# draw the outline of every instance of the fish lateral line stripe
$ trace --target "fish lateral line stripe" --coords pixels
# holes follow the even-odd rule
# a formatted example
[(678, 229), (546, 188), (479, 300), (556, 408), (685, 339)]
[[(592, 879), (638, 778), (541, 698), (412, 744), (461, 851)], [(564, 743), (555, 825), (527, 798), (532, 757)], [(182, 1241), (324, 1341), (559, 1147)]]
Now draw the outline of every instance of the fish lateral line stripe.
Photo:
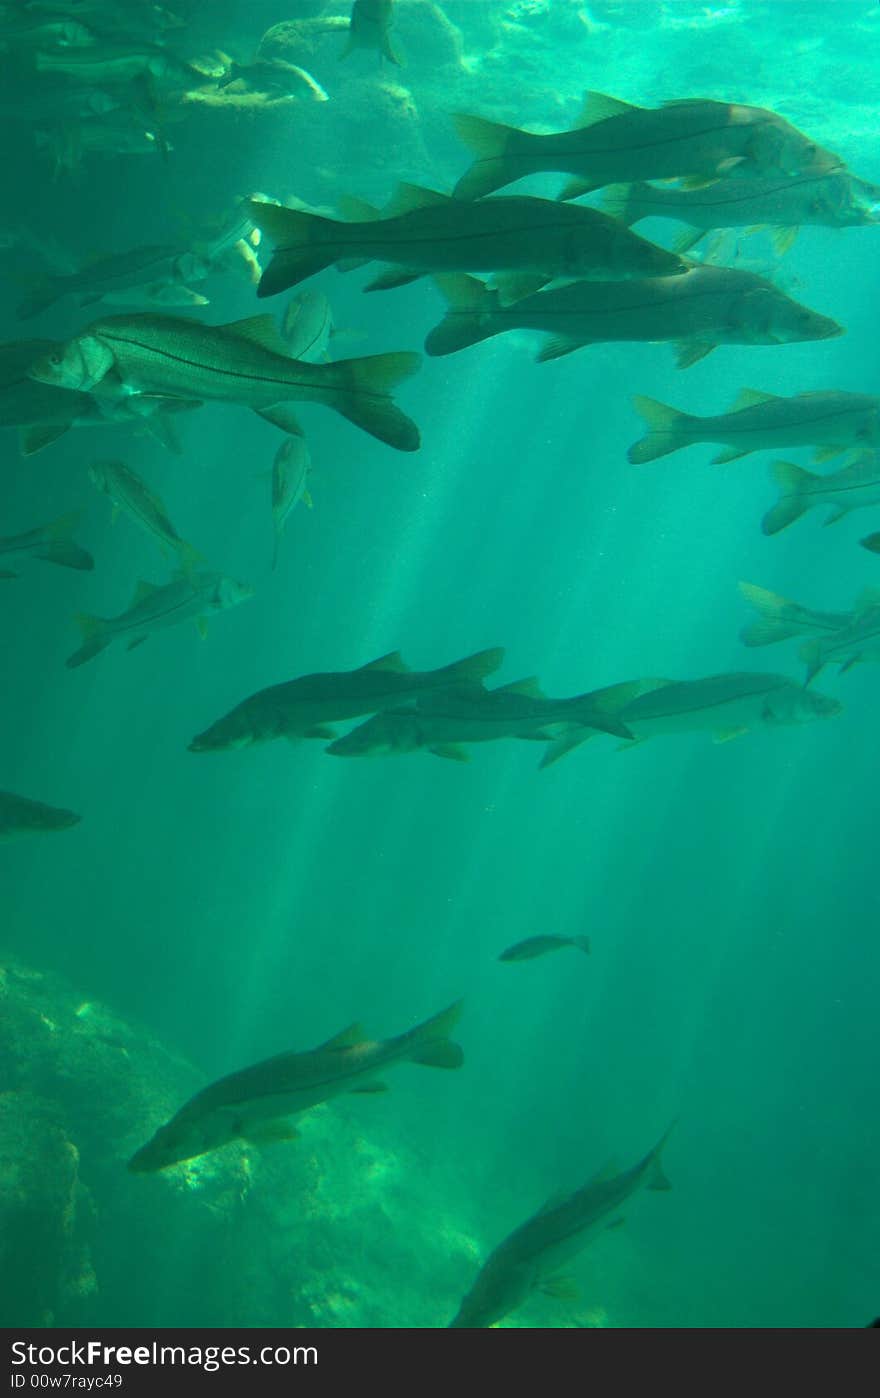
[(751, 691), (734, 697), (733, 701), (728, 697), (686, 708), (671, 709), (665, 712), (647, 716), (631, 715), (631, 721), (635, 723), (642, 722), (649, 722), (654, 719), (672, 718), (700, 712), (722, 706), (731, 702), (738, 702), (771, 694), (785, 687), (781, 685), (775, 685), (767, 689)]
[[(566, 233), (579, 231), (572, 220), (566, 223), (540, 225), (534, 224), (515, 225), (478, 232), (444, 233), (438, 236), (427, 233), (421, 236), (402, 237), (393, 241), (395, 246), (417, 246), (436, 244), (455, 244), (484, 241), (501, 237), (517, 237), (535, 232), (542, 233)], [(306, 243), (276, 247), (275, 254), (304, 252), (322, 248), (327, 245), (316, 239)], [(388, 246), (390, 241), (377, 236), (371, 239), (367, 236), (346, 240), (359, 247)], [(362, 226), (355, 223), (349, 224), (334, 220), (333, 227), (350, 228)], [(632, 236), (643, 242), (648, 241), (636, 234)], [(596, 227), (601, 227), (603, 221), (598, 219)], [(462, 207), (466, 209), (472, 206), (463, 202)], [(327, 244), (337, 240), (328, 237)], [(374, 225), (366, 223), (362, 227), (368, 228)], [(402, 219), (410, 215), (396, 216)], [(588, 227), (586, 219), (582, 227)], [(390, 218), (389, 223), (397, 221)], [(376, 258), (371, 260), (389, 260)]]
[[(269, 375), (245, 372), (239, 369), (228, 369), (213, 365), (206, 365), (182, 355), (177, 355), (167, 349), (99, 331), (95, 338), (110, 342), (140, 349), (151, 355), (209, 374), (232, 379), (237, 378), (256, 383), (277, 384), (283, 387), (308, 389), (314, 388), (323, 393), (350, 393), (379, 402), (390, 402), (391, 394), (382, 394), (352, 386), (329, 385), (323, 386), (312, 381), (291, 381), (287, 379), (279, 379)], [(298, 360), (290, 359), (290, 365), (296, 364)], [(311, 367), (318, 371), (322, 366), (316, 365)], [(273, 352), (263, 351), (268, 354)]]

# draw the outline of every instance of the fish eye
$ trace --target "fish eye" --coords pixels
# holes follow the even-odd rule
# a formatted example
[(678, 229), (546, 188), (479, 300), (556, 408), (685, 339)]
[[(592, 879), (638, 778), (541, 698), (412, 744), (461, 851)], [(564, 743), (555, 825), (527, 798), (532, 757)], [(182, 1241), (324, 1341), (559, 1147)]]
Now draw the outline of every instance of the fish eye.
[(49, 361), (50, 365), (55, 366), (60, 366), (61, 362), (61, 355), (56, 352), (49, 356)]

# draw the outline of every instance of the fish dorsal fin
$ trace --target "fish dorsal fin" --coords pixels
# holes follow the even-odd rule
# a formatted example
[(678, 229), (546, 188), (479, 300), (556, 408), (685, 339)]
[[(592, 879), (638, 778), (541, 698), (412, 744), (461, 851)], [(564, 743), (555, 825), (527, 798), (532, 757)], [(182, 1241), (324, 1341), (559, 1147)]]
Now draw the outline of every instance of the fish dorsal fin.
[(615, 116), (640, 109), (636, 105), (593, 90), (586, 90), (584, 96), (584, 101), (576, 125), (580, 128), (588, 127)]
[(384, 216), (383, 211), (359, 197), (343, 193), (336, 201), (337, 207), (345, 220), (351, 222), (367, 222), (379, 220)]
[(161, 585), (154, 584), (146, 580), (137, 580), (132, 599), (131, 606), (133, 607), (144, 601), (161, 590)]
[(857, 596), (854, 603), (854, 619), (879, 606), (880, 606), (880, 588), (869, 586), (863, 589)]
[(730, 411), (737, 411), (764, 403), (777, 400), (779, 396), (765, 391), (745, 387), (739, 392), (732, 405)]
[(548, 277), (540, 273), (528, 272), (497, 273), (494, 278), (494, 288), (498, 294), (501, 305), (508, 306), (535, 294), (548, 285)]
[(222, 327), (225, 332), (236, 337), (257, 345), (274, 353), (289, 357), (289, 351), (271, 315), (265, 314), (230, 323)]
[(362, 1026), (358, 1023), (353, 1023), (333, 1036), (320, 1046), (321, 1049), (335, 1049), (354, 1046), (365, 1041), (367, 1036)]
[(491, 692), (498, 693), (511, 693), (541, 699), (545, 697), (541, 689), (539, 679), (535, 676), (522, 679), (496, 688)]
[(386, 216), (397, 216), (418, 209), (440, 207), (458, 202), (450, 196), (417, 184), (401, 181), (385, 210)]
[(405, 664), (399, 651), (395, 651), (366, 664), (359, 668), (359, 672), (380, 671), (402, 674), (409, 673), (409, 667)]

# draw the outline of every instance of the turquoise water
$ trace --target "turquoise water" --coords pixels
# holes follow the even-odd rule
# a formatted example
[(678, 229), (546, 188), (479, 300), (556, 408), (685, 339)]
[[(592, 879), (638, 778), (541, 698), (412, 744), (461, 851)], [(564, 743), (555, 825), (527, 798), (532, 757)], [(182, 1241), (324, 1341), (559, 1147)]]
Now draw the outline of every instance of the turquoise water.
[[(683, 373), (667, 345), (606, 343), (546, 365), (532, 362), (538, 339), (520, 332), (423, 365), (396, 397), (423, 431), (418, 454), (397, 453), (322, 408), (303, 404), (314, 505), (289, 519), (275, 573), (267, 480), (279, 433), (240, 407), (213, 405), (180, 417), (181, 456), (124, 427), (79, 428), (27, 459), (5, 431), (3, 535), (81, 509), (77, 538), (97, 560), (90, 575), (25, 562), (0, 599), (6, 656), (1, 786), (80, 813), (76, 829), (3, 846), (0, 860), (6, 976), (6, 1087), (27, 1111), (38, 1097), (78, 1154), (78, 1281), (41, 1281), (22, 1323), (446, 1326), (489, 1251), (551, 1195), (578, 1187), (608, 1160), (627, 1168), (677, 1121), (663, 1160), (673, 1191), (634, 1198), (624, 1227), (600, 1235), (574, 1263), (579, 1300), (534, 1297), (503, 1323), (528, 1326), (852, 1326), (878, 1312), (877, 922), (874, 667), (823, 673), (817, 687), (845, 705), (833, 721), (762, 730), (716, 745), (706, 733), (666, 737), (625, 752), (603, 735), (544, 772), (538, 743), (475, 744), (467, 765), (427, 755), (334, 761), (316, 740), (194, 756), (190, 739), (254, 690), (314, 671), (348, 670), (395, 649), (420, 671), (496, 645), (507, 651), (499, 683), (537, 674), (546, 693), (565, 696), (641, 675), (686, 679), (749, 668), (802, 677), (796, 643), (750, 652), (737, 635), (752, 616), (736, 585), (746, 579), (823, 610), (843, 610), (878, 577), (878, 559), (856, 546), (878, 517), (867, 510), (826, 531), (820, 510), (770, 539), (759, 521), (776, 497), (766, 452), (717, 468), (703, 445), (636, 469), (625, 454), (643, 430), (630, 398), (640, 392), (698, 414), (724, 412), (744, 385), (785, 394), (828, 388), (875, 393), (876, 228), (804, 229), (779, 273), (800, 300), (847, 327), (839, 340), (778, 346), (725, 346)], [(14, 313), (32, 263), (184, 240), (253, 190), (325, 207), (344, 190), (381, 203), (399, 178), (449, 190), (470, 160), (448, 120), (456, 109), (547, 131), (573, 125), (584, 87), (646, 104), (695, 95), (768, 106), (838, 153), (861, 178), (880, 181), (874, 134), (880, 7), (867, 1), (738, 3), (445, 3), (399, 2), (396, 32), (408, 62), (400, 71), (364, 51), (339, 64), (342, 35), (328, 31), (300, 61), (330, 96), (275, 113), (199, 109), (168, 125), (170, 156), (97, 155), (58, 175), (22, 125), (7, 126), (8, 239), (3, 338), (70, 338), (97, 313), (65, 300), (22, 328)], [(195, 1089), (281, 1050), (311, 1048), (354, 1020), (381, 1038), (399, 1033), (463, 996), (460, 1073), (395, 1068), (386, 1097), (340, 1098), (305, 1120), (301, 1142), (226, 1152), (217, 1174), (128, 1175), (124, 1161)], [(212, 620), (206, 641), (185, 626), (68, 672), (78, 611), (112, 616), (126, 607), (136, 579), (169, 576), (157, 546), (88, 484), (90, 461), (120, 457), (160, 492), (178, 529), (219, 569), (256, 587), (254, 600)], [(333, 357), (418, 348), (444, 307), (431, 283), (364, 297), (365, 273), (328, 270), (307, 284), (327, 292), (339, 332)], [(267, 26), (292, 17), (347, 16), (347, 4), (179, 5), (178, 51), (250, 51)], [(82, 1001), (103, 1005), (132, 1032), (86, 1073), (66, 1018)], [(259, 303), (242, 276), (207, 283), (211, 324), (285, 307), (287, 295)], [(590, 960), (570, 951), (513, 967), (496, 960), (511, 942), (546, 933), (590, 936)], [(30, 1018), (42, 1014), (60, 1047), (29, 1074)], [(103, 1094), (138, 1087), (138, 1115), (83, 1108)], [(562, 177), (545, 176), (519, 190), (555, 194)], [(638, 227), (667, 241), (674, 224)], [(753, 256), (774, 257), (761, 234)]]

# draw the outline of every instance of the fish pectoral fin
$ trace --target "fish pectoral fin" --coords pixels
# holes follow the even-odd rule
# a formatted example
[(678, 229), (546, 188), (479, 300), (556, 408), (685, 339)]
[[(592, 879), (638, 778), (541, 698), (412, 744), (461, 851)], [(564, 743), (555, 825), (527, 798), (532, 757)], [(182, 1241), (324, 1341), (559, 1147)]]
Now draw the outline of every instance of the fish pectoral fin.
[(771, 240), (777, 256), (782, 256), (790, 250), (797, 238), (800, 230), (798, 226), (777, 227), (771, 235)]
[(676, 347), (676, 368), (685, 369), (707, 356), (717, 347), (713, 344), (702, 341), (684, 341), (678, 343)]
[(428, 749), (429, 752), (438, 757), (459, 762), (470, 762), (470, 755), (460, 744), (448, 743), (431, 746)]
[(741, 448), (732, 446), (724, 449), (712, 458), (711, 464), (716, 465), (724, 464), (740, 458), (749, 453), (752, 449), (751, 447)]
[(538, 1290), (552, 1299), (574, 1301), (580, 1299), (581, 1293), (580, 1286), (572, 1276), (557, 1276), (547, 1278), (539, 1284)]
[(565, 356), (583, 347), (589, 341), (578, 341), (564, 336), (551, 336), (544, 344), (536, 356), (536, 362), (544, 362)]
[(201, 639), (206, 639), (208, 634), (208, 620), (204, 617), (198, 617), (196, 620), (196, 626)]
[(626, 1220), (623, 1216), (621, 1216), (609, 1222), (606, 1226), (606, 1231), (617, 1229), (623, 1226)]
[(360, 1023), (355, 1022), (342, 1030), (320, 1045), (320, 1049), (333, 1049), (349, 1047), (366, 1042), (368, 1036)]
[(408, 1056), (412, 1062), (425, 1066), (447, 1069), (457, 1069), (463, 1064), (463, 1054), (459, 1045), (449, 1040), (436, 1040), (413, 1050)]
[(700, 229), (689, 224), (673, 240), (671, 244), (672, 251), (678, 254), (685, 254), (697, 245), (706, 235), (706, 230)]
[(368, 292), (372, 291), (392, 289), (412, 283), (426, 275), (424, 271), (397, 267), (390, 267), (378, 275), (365, 286), (364, 290)]
[(240, 1133), (243, 1139), (253, 1144), (265, 1145), (290, 1141), (298, 1138), (300, 1134), (296, 1127), (291, 1123), (285, 1120), (277, 1120), (260, 1123), (255, 1123)]
[(374, 1081), (359, 1085), (350, 1089), (350, 1093), (355, 1094), (371, 1094), (382, 1093), (388, 1091), (388, 1085), (381, 1081)]
[(655, 1157), (651, 1166), (650, 1176), (646, 1183), (645, 1188), (650, 1191), (665, 1192), (672, 1190), (672, 1186), (662, 1167), (659, 1158)]
[(725, 743), (749, 732), (750, 731), (747, 725), (742, 725), (733, 728), (717, 730), (713, 736), (714, 743)]
[(20, 451), (26, 456), (34, 454), (56, 441), (69, 430), (73, 421), (60, 424), (38, 425), (20, 428)]
[(129, 651), (133, 650), (141, 645), (148, 639), (148, 635), (144, 634), (131, 640), (126, 648)]
[(813, 458), (816, 463), (821, 463), (837, 457), (843, 452), (847, 450), (846, 446), (842, 444), (824, 444), (816, 447), (813, 454)]

